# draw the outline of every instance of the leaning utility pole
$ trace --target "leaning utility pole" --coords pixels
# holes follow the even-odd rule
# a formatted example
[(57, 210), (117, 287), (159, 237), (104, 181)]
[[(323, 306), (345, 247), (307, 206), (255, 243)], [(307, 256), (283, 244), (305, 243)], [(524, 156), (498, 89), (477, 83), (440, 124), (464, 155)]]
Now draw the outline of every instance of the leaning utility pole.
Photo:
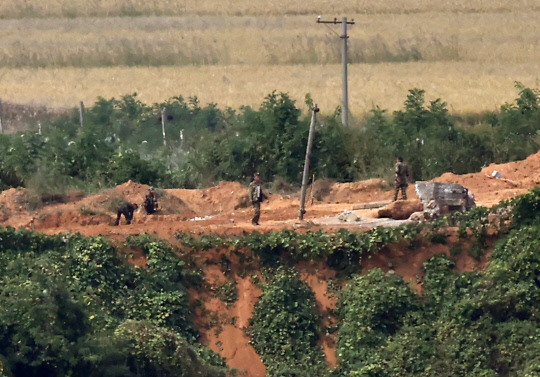
[(307, 184), (309, 173), (309, 168), (311, 156), (311, 151), (312, 147), (314, 130), (316, 121), (316, 113), (320, 111), (316, 103), (312, 109), (312, 115), (311, 120), (308, 137), (305, 160), (303, 175), (301, 191), (300, 203), (299, 214), (299, 220), (303, 220), (303, 217), (305, 213), (305, 203)]
[(335, 17), (333, 21), (325, 21), (321, 20), (321, 16), (319, 16), (316, 23), (329, 24), (342, 24), (342, 35), (339, 37), (343, 40), (342, 47), (342, 124), (347, 127), (348, 123), (348, 117), (349, 113), (348, 106), (348, 73), (347, 69), (348, 55), (347, 39), (348, 41), (347, 29), (347, 25), (353, 25), (355, 24), (354, 20), (348, 21), (346, 17), (342, 17), (342, 21), (338, 21)]

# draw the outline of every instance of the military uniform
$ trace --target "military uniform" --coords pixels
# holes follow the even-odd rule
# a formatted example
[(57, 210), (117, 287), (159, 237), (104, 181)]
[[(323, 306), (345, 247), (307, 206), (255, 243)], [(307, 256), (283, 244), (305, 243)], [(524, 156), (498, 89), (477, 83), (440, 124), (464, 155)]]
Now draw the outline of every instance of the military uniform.
[(254, 209), (254, 215), (252, 219), (252, 224), (259, 225), (260, 213), (260, 204), (266, 197), (261, 188), (260, 184), (256, 183), (253, 180), (249, 185), (248, 193), (249, 197)]
[(407, 199), (406, 189), (408, 186), (409, 170), (407, 164), (401, 161), (397, 161), (395, 165), (395, 186), (394, 201), (396, 201), (398, 197), (399, 190), (401, 189), (402, 195), (402, 199), (405, 200)]
[(156, 212), (158, 208), (158, 204), (156, 194), (152, 191), (150, 191), (145, 197), (144, 201), (143, 206), (145, 210), (148, 214), (152, 214)]
[(130, 224), (133, 219), (133, 215), (135, 210), (138, 208), (137, 204), (134, 204), (127, 202), (121, 206), (117, 211), (117, 217), (115, 223), (116, 227), (117, 226), (119, 225), (121, 216), (124, 215), (124, 216), (126, 220), (126, 224)]

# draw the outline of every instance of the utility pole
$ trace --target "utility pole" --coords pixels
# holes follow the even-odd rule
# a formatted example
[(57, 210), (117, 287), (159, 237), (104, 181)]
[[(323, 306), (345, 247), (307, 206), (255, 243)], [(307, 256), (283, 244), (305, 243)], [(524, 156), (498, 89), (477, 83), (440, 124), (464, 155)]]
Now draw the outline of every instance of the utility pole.
[(325, 21), (321, 20), (321, 16), (319, 16), (316, 23), (327, 24), (342, 24), (342, 35), (338, 37), (342, 39), (342, 104), (342, 123), (346, 128), (348, 125), (348, 117), (349, 113), (348, 104), (348, 69), (347, 65), (348, 59), (348, 45), (347, 25), (353, 25), (355, 24), (354, 20), (347, 21), (347, 17), (343, 17), (341, 21), (338, 21), (336, 17), (331, 21)]
[(167, 146), (166, 139), (165, 123), (166, 109), (164, 106), (161, 111), (161, 118), (162, 128), (163, 146), (165, 147)]
[(299, 220), (303, 220), (303, 217), (305, 213), (305, 204), (307, 184), (309, 174), (309, 170), (311, 154), (311, 150), (313, 141), (314, 131), (316, 120), (316, 113), (320, 111), (316, 103), (312, 109), (312, 114), (308, 138), (303, 175), (301, 191), (300, 203), (299, 214)]

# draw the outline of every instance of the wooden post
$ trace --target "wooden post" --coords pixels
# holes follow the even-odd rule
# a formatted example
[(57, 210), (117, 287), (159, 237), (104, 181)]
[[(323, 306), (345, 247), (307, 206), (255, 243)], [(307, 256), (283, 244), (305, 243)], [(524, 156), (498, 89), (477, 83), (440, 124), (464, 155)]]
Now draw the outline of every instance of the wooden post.
[(85, 110), (83, 101), (80, 101), (79, 106), (79, 114), (80, 126), (82, 129), (84, 122), (84, 112)]
[(163, 141), (163, 146), (165, 147), (167, 146), (166, 141), (165, 121), (166, 112), (166, 109), (164, 106), (161, 111), (161, 117)]
[(0, 98), (0, 133), (3, 133), (3, 126), (2, 122), (3, 118), (3, 112), (2, 101)]
[(304, 168), (303, 175), (300, 200), (299, 216), (299, 220), (303, 220), (305, 212), (305, 204), (307, 185), (309, 173), (309, 168), (311, 155), (311, 151), (313, 140), (314, 129), (316, 121), (316, 113), (320, 111), (316, 103), (312, 110), (312, 114), (308, 138)]

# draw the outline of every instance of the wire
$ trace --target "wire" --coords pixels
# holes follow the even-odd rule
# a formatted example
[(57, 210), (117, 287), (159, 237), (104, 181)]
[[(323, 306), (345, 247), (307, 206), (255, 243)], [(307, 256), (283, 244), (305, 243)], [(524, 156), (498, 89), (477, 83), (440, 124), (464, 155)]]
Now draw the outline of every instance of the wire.
[(330, 27), (329, 28), (328, 24), (324, 23), (323, 25), (324, 25), (331, 31), (339, 37), (341, 38), (342, 36), (336, 32)]

